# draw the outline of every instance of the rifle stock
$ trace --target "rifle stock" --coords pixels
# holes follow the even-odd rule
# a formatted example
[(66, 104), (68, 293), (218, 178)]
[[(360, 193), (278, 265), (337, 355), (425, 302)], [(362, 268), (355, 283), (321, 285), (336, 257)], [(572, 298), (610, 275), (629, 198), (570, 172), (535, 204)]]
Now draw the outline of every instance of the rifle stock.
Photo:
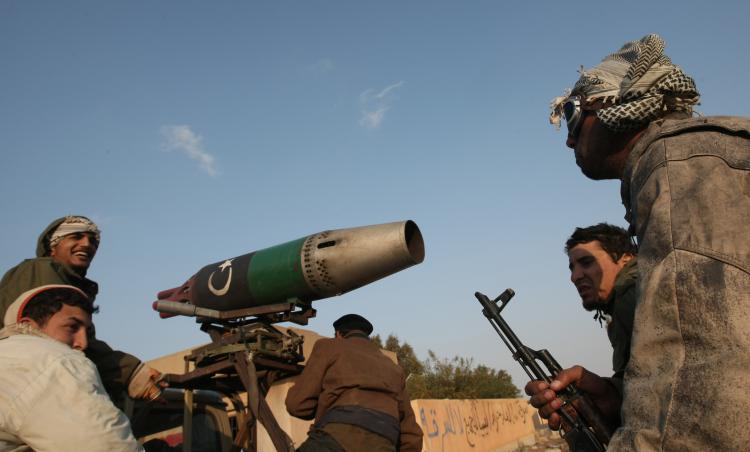
[[(611, 431), (597, 409), (584, 393), (571, 384), (559, 394), (564, 405), (556, 412), (563, 418), (565, 427), (560, 433), (574, 452), (585, 451), (604, 452), (611, 436)], [(536, 350), (530, 348), (523, 344), (500, 314), (502, 310), (516, 293), (511, 289), (507, 289), (493, 300), (478, 291), (474, 295), (483, 307), (483, 313), (505, 344), (510, 350), (514, 359), (519, 363), (531, 380), (541, 380), (549, 383), (563, 369), (546, 349)], [(546, 367), (546, 371), (541, 367), (540, 363)], [(498, 301), (503, 303), (498, 307)]]

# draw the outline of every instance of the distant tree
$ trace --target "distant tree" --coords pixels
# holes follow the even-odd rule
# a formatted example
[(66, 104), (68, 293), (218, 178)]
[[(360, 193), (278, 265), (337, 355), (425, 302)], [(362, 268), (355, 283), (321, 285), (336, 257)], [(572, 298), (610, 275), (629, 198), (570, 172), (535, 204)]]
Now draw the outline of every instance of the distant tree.
[(451, 359), (439, 359), (434, 352), (428, 351), (428, 359), (424, 362), (425, 372), (411, 383), (409, 388), (411, 398), (459, 399), (478, 399), (511, 398), (518, 397), (520, 393), (519, 389), (513, 384), (510, 376), (505, 370), (495, 370), (483, 365), (474, 366), (472, 359), (457, 356)]
[(412, 347), (407, 342), (401, 343), (395, 335), (389, 335), (384, 345), (380, 336), (376, 335), (371, 339), (380, 347), (396, 353), (399, 363), (404, 370), (407, 380), (407, 388), (412, 399), (473, 399), (514, 398), (520, 396), (520, 391), (512, 382), (510, 375), (505, 370), (496, 370), (480, 364), (475, 366), (472, 359), (458, 356), (451, 359), (441, 359), (432, 351), (428, 351), (428, 359), (422, 363), (417, 357)]
[(411, 345), (406, 342), (400, 345), (398, 337), (392, 334), (389, 334), (384, 345), (379, 335), (374, 336), (372, 339), (379, 347), (395, 353), (399, 364), (404, 371), (406, 377), (409, 378), (413, 374), (421, 374), (424, 370), (424, 366), (417, 357)]

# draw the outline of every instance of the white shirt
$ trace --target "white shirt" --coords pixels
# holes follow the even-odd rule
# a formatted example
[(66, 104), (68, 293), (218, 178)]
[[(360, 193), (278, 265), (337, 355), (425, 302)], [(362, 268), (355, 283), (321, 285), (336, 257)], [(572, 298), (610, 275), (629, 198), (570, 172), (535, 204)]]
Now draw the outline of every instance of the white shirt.
[(85, 451), (118, 452), (143, 450), (134, 437), (127, 417), (114, 406), (104, 389), (95, 366), (83, 353), (53, 339), (26, 334), (16, 334), (0, 340), (0, 452), (28, 450), (32, 449), (39, 452), (50, 451)]

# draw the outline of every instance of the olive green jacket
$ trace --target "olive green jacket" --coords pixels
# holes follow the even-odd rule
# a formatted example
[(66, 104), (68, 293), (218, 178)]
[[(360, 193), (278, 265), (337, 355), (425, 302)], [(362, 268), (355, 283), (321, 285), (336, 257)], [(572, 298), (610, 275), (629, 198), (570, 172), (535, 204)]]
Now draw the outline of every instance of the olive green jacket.
[(634, 316), (637, 298), (636, 285), (638, 277), (637, 259), (633, 258), (621, 269), (616, 278), (614, 288), (602, 311), (612, 317), (607, 326), (607, 332), (613, 351), (612, 359), (614, 375), (612, 376), (611, 381), (622, 395), (623, 374), (630, 358), (630, 350)]
[[(80, 275), (70, 268), (55, 261), (49, 257), (41, 257), (50, 252), (44, 247), (45, 237), (61, 223), (63, 217), (51, 223), (40, 236), (37, 249), (37, 258), (25, 260), (5, 273), (0, 283), (0, 327), (4, 326), (3, 319), (6, 311), (16, 298), (26, 291), (42, 285), (55, 284), (66, 284), (75, 286), (81, 289), (93, 300), (98, 292), (98, 286), (96, 282), (88, 279), (84, 275)], [(91, 338), (85, 355), (95, 364), (106, 389), (113, 401), (119, 401), (126, 392), (129, 379), (140, 363), (139, 359), (126, 353), (114, 350), (102, 341)]]

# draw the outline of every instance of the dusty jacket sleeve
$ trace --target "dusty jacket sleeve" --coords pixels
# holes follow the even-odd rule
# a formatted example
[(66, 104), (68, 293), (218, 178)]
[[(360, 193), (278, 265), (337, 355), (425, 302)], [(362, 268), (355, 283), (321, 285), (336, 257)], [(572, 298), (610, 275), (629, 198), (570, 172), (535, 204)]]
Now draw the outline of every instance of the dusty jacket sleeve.
[(50, 365), (29, 384), (29, 388), (15, 401), (18, 413), (26, 413), (25, 418), (20, 418), (18, 436), (35, 451), (78, 450), (109, 452), (143, 451), (141, 447), (133, 436), (129, 422), (125, 415), (113, 405), (103, 388), (94, 366), (83, 356), (64, 356)]
[(416, 421), (414, 412), (412, 408), (409, 395), (405, 388), (399, 396), (399, 407), (400, 427), (399, 452), (418, 452), (422, 450), (423, 442), (423, 433)]
[(294, 385), (289, 390), (286, 398), (286, 402), (287, 411), (294, 416), (306, 420), (310, 420), (315, 418), (318, 402), (318, 398), (323, 390), (323, 379), (330, 364), (329, 361), (330, 358), (326, 352), (326, 340), (319, 340), (315, 344), (303, 371), (297, 378)]

